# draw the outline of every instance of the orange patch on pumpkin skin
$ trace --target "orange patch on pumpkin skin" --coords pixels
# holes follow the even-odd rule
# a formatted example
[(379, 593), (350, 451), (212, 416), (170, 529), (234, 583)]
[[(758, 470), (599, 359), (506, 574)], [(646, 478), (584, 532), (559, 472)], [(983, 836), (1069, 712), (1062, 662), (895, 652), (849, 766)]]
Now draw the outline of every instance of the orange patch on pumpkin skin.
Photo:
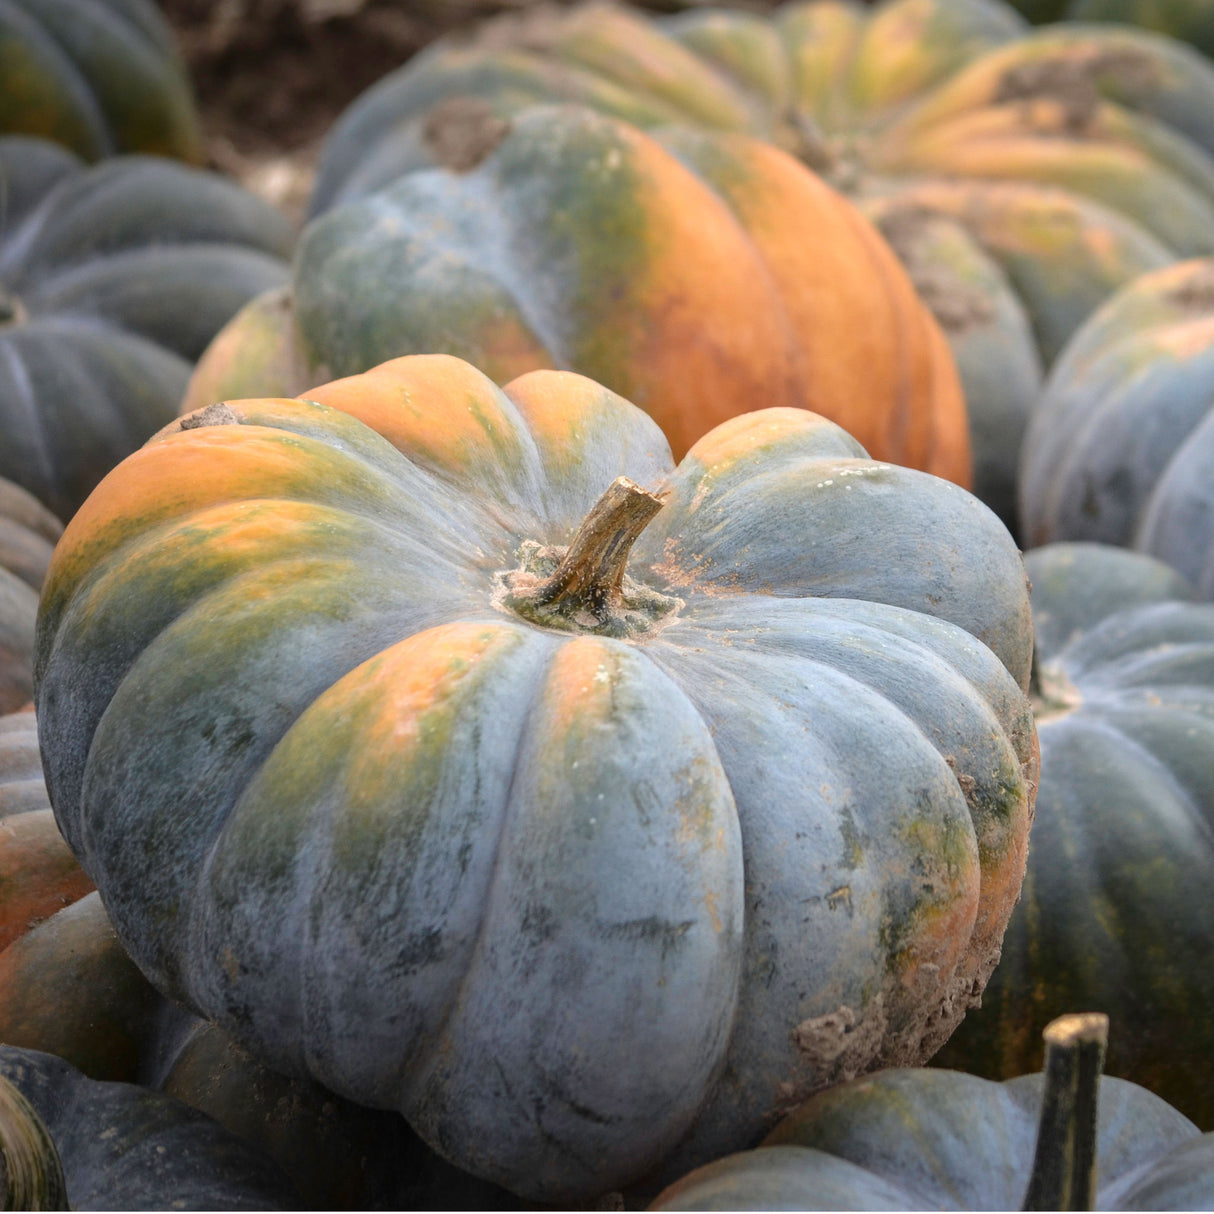
[(579, 637), (562, 645), (556, 650), (547, 672), (544, 695), (550, 733), (561, 734), (576, 725), (607, 719), (612, 711), (613, 684), (618, 677), (618, 658), (608, 645), (593, 637)]
[(614, 270), (622, 256), (635, 262), (639, 248), (631, 243), (622, 251), (604, 243), (618, 238), (610, 231), (583, 230), (576, 234), (586, 264), (610, 275), (611, 307), (603, 307), (601, 291), (590, 292), (581, 283), (579, 307), (563, 356), (575, 367), (646, 409), (666, 435), (676, 459), (701, 435), (727, 418), (759, 406), (803, 404), (794, 334), (755, 244), (724, 199), (654, 139), (621, 124), (611, 165), (633, 178), (624, 219), (639, 226), (642, 273), (625, 276)]
[(621, 407), (620, 398), (592, 379), (576, 373), (555, 370), (534, 372), (515, 379), (505, 385), (504, 390), (526, 419), (530, 430), (549, 461), (555, 464), (578, 463), (584, 458), (588, 432), (604, 420), (609, 420), (613, 411)]
[(512, 630), (492, 624), (459, 622), (429, 628), (387, 649), (349, 673), (326, 695), (341, 701), (348, 697), (374, 701), (374, 714), (366, 723), (366, 730), (380, 734), (395, 747), (419, 740), (421, 719), (452, 691), (487, 656), (518, 638)]
[(192, 430), (164, 431), (131, 455), (103, 480), (69, 522), (54, 556), (47, 579), (48, 586), (70, 571), (79, 558), (91, 567), (104, 557), (107, 550), (158, 524), (223, 502), (290, 493), (315, 480), (315, 469), (309, 469), (309, 457), (291, 437), (244, 425), (221, 425)]
[(456, 470), (501, 462), (520, 447), (516, 421), (504, 406), (504, 395), (489, 378), (467, 363), (447, 354), (410, 355), (386, 362), (362, 374), (339, 379), (302, 393), (302, 397), (346, 412), (376, 431), (414, 462), (439, 469)]
[(1156, 334), (1153, 339), (1153, 344), (1159, 351), (1179, 361), (1199, 356), (1214, 346), (1214, 315), (1193, 322), (1172, 325)]
[(874, 458), (895, 460), (968, 486), (970, 478), (968, 424), (960, 383), (948, 346), (935, 340), (934, 324), (904, 269), (873, 225), (854, 206), (785, 153), (750, 139), (721, 140), (743, 178), (722, 174), (722, 184), (771, 275), (799, 351), (800, 400), (792, 402), (823, 414), (848, 430)]
[(833, 425), (826, 418), (807, 410), (788, 408), (765, 409), (760, 413), (745, 414), (723, 423), (698, 441), (688, 453), (688, 457), (709, 469), (731, 464), (750, 456), (758, 450), (777, 445), (786, 439), (814, 429)]

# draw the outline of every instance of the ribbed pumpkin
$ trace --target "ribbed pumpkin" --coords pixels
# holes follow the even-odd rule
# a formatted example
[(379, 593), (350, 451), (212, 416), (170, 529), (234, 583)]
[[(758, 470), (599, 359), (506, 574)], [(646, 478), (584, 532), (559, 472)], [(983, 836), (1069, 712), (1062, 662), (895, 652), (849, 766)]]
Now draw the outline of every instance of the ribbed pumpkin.
[(757, 410), (710, 431), (674, 469), (665, 440), (649, 416), (581, 375), (534, 371), (502, 389), (459, 359), (408, 357), (293, 399), (233, 401), (181, 418), (115, 469), (72, 520), (56, 550), (40, 613), (37, 699), (48, 785), (58, 819), (137, 963), (162, 990), (218, 1023), (265, 1061), (372, 1106), (396, 1108), (452, 1162), (530, 1198), (579, 1201), (750, 1140), (801, 1094), (883, 1062), (929, 1056), (984, 985), (1021, 880), (1037, 760), (1026, 686), (1032, 641), (1022, 563), (1005, 527), (967, 491), (924, 473), (873, 461), (840, 428), (802, 409)]
[(270, 1158), (197, 1111), (169, 1097), (133, 1085), (94, 1081), (53, 1055), (0, 1044), (0, 1176), (5, 1180), (5, 1206), (17, 1210), (288, 1210), (300, 1208), (300, 1197), (291, 1182)]
[(1056, 541), (1091, 541), (1132, 547), (1162, 559), (1183, 573), (1206, 598), (1214, 598), (1214, 496), (1210, 475), (1214, 462), (1214, 259), (1200, 257), (1142, 276), (1115, 294), (1074, 336), (1054, 369), (1033, 414), (1022, 454), (1020, 494), (1023, 533), (1034, 546)]
[(948, 347), (901, 266), (873, 226), (848, 202), (787, 154), (748, 137), (674, 128), (651, 133), (580, 107), (536, 107), (504, 123), (482, 105), (455, 102), (434, 116), (425, 136), (439, 166), (405, 178), (376, 197), (340, 208), (304, 231), (294, 264), (291, 310), (264, 298), (220, 336), (191, 386), (186, 409), (243, 394), (288, 394), (303, 390), (320, 374), (349, 376), (399, 354), (445, 352), (470, 361), (499, 383), (536, 368), (559, 367), (585, 373), (643, 407), (660, 424), (677, 457), (710, 428), (742, 411), (762, 407), (807, 407), (838, 421), (875, 455), (969, 484), (970, 456), (964, 401)]
[(0, 135), (21, 134), (51, 139), (90, 161), (120, 153), (150, 153), (201, 163), (203, 156), (202, 132), (186, 71), (161, 10), (150, 0), (4, 0), (0, 5)]
[(1207, 1130), (1214, 1130), (1214, 974), (1208, 961), (1214, 946), (1210, 877), (1214, 857), (1214, 605), (1196, 601), (1192, 589), (1171, 568), (1149, 557), (1097, 544), (1053, 544), (1027, 553), (1037, 634), (1035, 700), (1042, 761), (1035, 825), (1023, 895), (1004, 940), (1003, 956), (978, 1009), (971, 1012), (936, 1061), (993, 1078), (1004, 1078), (1041, 1066), (1040, 1029), (1059, 1010), (1080, 1006), (1107, 1013), (1116, 1027), (1110, 1044), (1109, 1071), (1148, 1087)]
[(1099, 1074), (1107, 1023), (1102, 1015), (1064, 1016), (1048, 1025), (1046, 1070), (997, 1083), (960, 1072), (926, 1068), (887, 1070), (823, 1092), (792, 1114), (756, 1149), (724, 1158), (693, 1173), (660, 1195), (652, 1208), (663, 1210), (1204, 1210), (1214, 1205), (1214, 1134), (1206, 1134), (1145, 1087)]
[(219, 176), (160, 158), (120, 155), (89, 169), (75, 155), (46, 141), (13, 136), (0, 140), (0, 429), (0, 474), (26, 488), (61, 518), (67, 519), (105, 472), (175, 415), (194, 361), (221, 326), (250, 298), (285, 279), (292, 236), (287, 220), (254, 195)]
[(656, 19), (623, 7), (595, 4), (489, 24), (482, 32), (436, 44), (365, 93), (337, 124), (325, 147), (313, 201), (314, 214), (383, 186), (400, 172), (434, 162), (423, 135), (438, 105), (469, 96), (487, 100), (500, 120), (537, 101), (576, 100), (648, 129), (673, 123), (752, 134), (786, 148), (864, 204), (901, 257), (951, 340), (970, 409), (977, 493), (1014, 524), (1015, 455), (1042, 374), (1073, 330), (1117, 285), (1173, 259), (1214, 253), (1214, 67), (1190, 47), (1129, 27), (1062, 26), (1034, 31), (1000, 0), (889, 0), (870, 6), (845, 0), (812, 0), (782, 5), (769, 15), (709, 8)]

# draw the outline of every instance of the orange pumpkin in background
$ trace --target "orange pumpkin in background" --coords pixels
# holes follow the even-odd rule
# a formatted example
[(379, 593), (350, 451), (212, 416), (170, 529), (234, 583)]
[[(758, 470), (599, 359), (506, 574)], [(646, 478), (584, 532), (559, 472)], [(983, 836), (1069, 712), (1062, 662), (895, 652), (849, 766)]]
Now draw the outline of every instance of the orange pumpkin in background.
[(916, 467), (969, 486), (971, 458), (963, 394), (947, 342), (884, 239), (857, 208), (784, 150), (744, 135), (677, 128), (649, 132), (582, 107), (541, 105), (502, 123), (482, 104), (456, 102), (433, 115), (425, 137), (438, 166), (403, 178), (373, 198), (351, 202), (308, 226), (300, 240), (289, 299), (277, 293), (251, 304), (219, 335), (195, 372), (184, 410), (240, 396), (297, 394), (323, 376), (353, 375), (400, 354), (442, 352), (464, 358), (498, 383), (540, 367), (584, 373), (641, 406), (660, 424), (677, 458), (702, 434), (738, 413), (777, 405), (811, 409), (847, 428), (874, 457)]

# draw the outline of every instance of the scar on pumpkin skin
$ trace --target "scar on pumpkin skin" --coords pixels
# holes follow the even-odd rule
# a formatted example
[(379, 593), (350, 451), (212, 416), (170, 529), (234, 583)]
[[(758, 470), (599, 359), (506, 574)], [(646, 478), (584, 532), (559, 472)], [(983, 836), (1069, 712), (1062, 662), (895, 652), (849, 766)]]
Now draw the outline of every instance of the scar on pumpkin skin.
[(217, 402), (183, 415), (163, 427), (153, 435), (149, 442), (155, 442), (183, 431), (221, 425), (239, 425), (243, 417), (226, 402)]

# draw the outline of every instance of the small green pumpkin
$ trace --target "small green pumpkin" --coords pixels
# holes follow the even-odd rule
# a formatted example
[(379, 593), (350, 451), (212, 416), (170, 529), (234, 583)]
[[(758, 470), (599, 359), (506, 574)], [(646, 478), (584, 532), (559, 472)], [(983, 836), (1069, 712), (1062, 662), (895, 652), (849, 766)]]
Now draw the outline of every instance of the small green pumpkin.
[(1037, 637), (1034, 704), (1042, 757), (1036, 815), (1022, 899), (1009, 924), (1001, 960), (978, 1008), (971, 1011), (935, 1061), (994, 1079), (1039, 1068), (1041, 1026), (1070, 1006), (1106, 1012), (1119, 1028), (1110, 1046), (1109, 1072), (1150, 1088), (1206, 1130), (1214, 1130), (1214, 972), (1209, 963), (1214, 937), (1210, 884), (1214, 858), (1214, 605), (1202, 601), (1179, 574), (1154, 558), (1103, 545), (1058, 543), (1027, 553)]
[(25, 488), (60, 518), (67, 519), (105, 472), (175, 415), (195, 359), (221, 326), (251, 297), (284, 280), (292, 235), (288, 221), (258, 198), (221, 176), (155, 157), (121, 155), (89, 168), (71, 152), (45, 141), (14, 136), (0, 139), (0, 361), (0, 474)]
[(754, 1150), (730, 1156), (697, 1170), (661, 1193), (652, 1208), (662, 1210), (1197, 1210), (1214, 1208), (1214, 1134), (1206, 1134), (1144, 1087), (1100, 1075), (1109, 1021), (1100, 1014), (1062, 1016), (1046, 1027), (1046, 1070), (998, 1083), (957, 1071), (925, 1068), (882, 1071), (821, 1093), (792, 1114)]
[(201, 164), (203, 157), (202, 131), (188, 78), (164, 15), (151, 0), (4, 0), (0, 5), (0, 135), (21, 134), (53, 140), (90, 161), (121, 153), (151, 153)]
[(457, 358), (407, 357), (292, 400), (229, 401), (181, 418), (121, 464), (77, 512), (56, 550), (41, 609), (37, 700), (47, 782), (58, 820), (136, 962), (166, 994), (216, 1022), (260, 1059), (372, 1106), (399, 1109), (428, 1142), (461, 1167), (534, 1200), (584, 1200), (756, 1137), (799, 1095), (880, 1063), (929, 1057), (984, 985), (1021, 882), (1037, 763), (1026, 686), (1032, 642), (1023, 566), (1006, 528), (973, 496), (943, 479), (870, 459), (842, 429), (802, 409), (757, 410), (712, 430), (677, 465), (648, 415), (581, 375), (536, 371), (500, 388)]

